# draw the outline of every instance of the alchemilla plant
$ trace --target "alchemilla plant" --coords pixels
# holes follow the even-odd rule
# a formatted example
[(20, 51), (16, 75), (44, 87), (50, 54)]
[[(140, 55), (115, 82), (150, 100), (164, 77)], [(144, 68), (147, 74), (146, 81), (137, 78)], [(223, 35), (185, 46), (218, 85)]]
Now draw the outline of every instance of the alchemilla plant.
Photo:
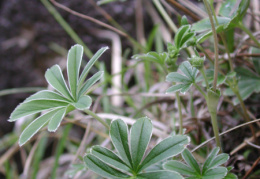
[[(169, 26), (174, 30), (174, 37), (163, 45), (156, 43), (157, 51), (152, 51), (152, 40), (147, 41), (147, 47), (136, 45), (141, 49), (138, 54), (133, 55), (133, 63), (143, 63), (145, 68), (144, 73), (145, 84), (141, 84), (139, 89), (135, 88), (134, 93), (142, 88), (150, 95), (149, 87), (153, 91), (158, 88), (157, 84), (152, 87), (150, 81), (152, 68), (158, 69), (158, 79), (167, 86), (159, 90), (172, 97), (167, 103), (172, 103), (171, 99), (176, 100), (176, 108), (168, 110), (162, 103), (160, 113), (154, 108), (138, 116), (139, 108), (145, 109), (158, 102), (154, 100), (140, 108), (141, 100), (137, 102), (124, 93), (119, 95), (125, 97), (125, 102), (138, 111), (136, 114), (124, 104), (109, 111), (111, 101), (109, 97), (114, 95), (107, 94), (107, 86), (117, 87), (113, 80), (115, 76), (124, 74), (127, 70), (123, 70), (110, 76), (106, 71), (106, 65), (98, 67), (103, 70), (95, 73), (90, 77), (89, 72), (96, 71), (91, 68), (109, 47), (104, 47), (97, 51), (84, 67), (81, 67), (84, 48), (80, 45), (73, 45), (67, 54), (67, 75), (64, 75), (59, 65), (54, 65), (46, 71), (45, 78), (49, 85), (49, 90), (42, 90), (32, 95), (14, 109), (8, 121), (12, 122), (30, 116), (36, 117), (22, 132), (19, 139), (20, 147), (29, 142), (44, 126), (50, 132), (56, 132), (66, 115), (75, 110), (85, 113), (95, 119), (105, 127), (106, 131), (100, 131), (97, 125), (88, 124), (82, 141), (72, 141), (78, 143), (68, 150), (74, 150), (77, 145), (76, 159), (70, 163), (73, 169), (66, 172), (72, 177), (78, 176), (85, 171), (99, 177), (118, 179), (126, 178), (133, 179), (237, 179), (236, 175), (230, 171), (234, 168), (226, 165), (229, 159), (229, 155), (223, 152), (225, 144), (220, 137), (218, 115), (218, 111), (223, 105), (218, 101), (226, 101), (232, 105), (239, 115), (248, 122), (254, 141), (258, 136), (250, 118), (249, 111), (246, 107), (244, 101), (254, 94), (260, 92), (260, 63), (257, 55), (246, 60), (252, 62), (246, 67), (238, 67), (232, 60), (232, 55), (237, 55), (234, 49), (235, 43), (225, 34), (235, 33), (234, 29), (239, 28), (247, 34), (254, 44), (247, 44), (250, 54), (258, 54), (260, 47), (258, 40), (242, 22), (250, 4), (250, 0), (226, 0), (220, 4), (218, 14), (214, 8), (214, 1), (203, 0), (208, 17), (190, 25), (185, 15), (180, 20), (180, 28), (175, 28), (170, 22)], [(200, 98), (197, 103), (203, 103), (209, 121), (209, 127), (214, 135), (215, 144), (210, 149), (201, 151), (204, 160), (192, 153), (203, 145), (198, 143), (205, 139), (198, 130), (198, 140), (189, 130), (189, 126), (185, 124), (187, 117), (183, 112), (190, 113), (189, 119), (196, 120), (196, 125), (200, 124), (200, 119), (195, 115), (194, 104), (194, 98)], [(163, 116), (165, 122), (172, 115), (171, 126), (163, 128), (162, 135), (155, 137), (156, 132), (155, 128), (158, 123), (151, 117), (154, 112), (159, 117)], [(100, 91), (104, 93), (96, 100), (95, 107), (91, 110), (93, 94), (91, 96), (91, 89), (100, 79), (104, 85)], [(208, 38), (214, 45), (214, 54), (208, 54), (201, 45)], [(92, 143), (85, 142), (85, 137), (90, 135), (91, 131), (95, 131), (99, 135), (106, 138), (106, 142), (101, 143), (99, 137), (93, 137)], [(159, 1), (153, 0), (154, 4), (168, 23), (169, 19)], [(105, 112), (101, 114), (95, 112), (99, 103), (102, 103)], [(223, 60), (220, 51), (224, 51), (227, 58)], [(133, 81), (137, 81), (144, 77), (136, 75)], [(155, 38), (156, 28), (148, 39)], [(55, 160), (57, 166), (61, 148)], [(116, 0), (98, 2), (101, 4), (105, 4)], [(123, 83), (123, 88), (127, 90), (128, 86)], [(121, 114), (108, 114), (107, 111)], [(125, 76), (129, 82), (133, 79)], [(139, 44), (132, 39), (132, 44)], [(194, 150), (195, 140), (198, 145)], [(151, 118), (141, 117), (145, 114)], [(66, 129), (64, 136), (69, 135)], [(247, 67), (253, 64), (251, 70)], [(189, 95), (189, 105), (186, 99)], [(232, 96), (231, 100), (226, 96)], [(176, 111), (177, 117), (173, 115)]]

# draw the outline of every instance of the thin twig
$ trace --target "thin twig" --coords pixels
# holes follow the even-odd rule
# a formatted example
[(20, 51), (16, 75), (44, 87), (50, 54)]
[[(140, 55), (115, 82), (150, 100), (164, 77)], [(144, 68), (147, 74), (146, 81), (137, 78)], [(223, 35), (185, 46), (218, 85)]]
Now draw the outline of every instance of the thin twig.
[[(258, 120), (255, 120), (242, 124), (232, 128), (226, 131), (219, 134), (219, 136), (221, 136), (228, 133), (232, 131), (248, 125), (256, 122), (260, 121), (260, 119), (256, 119)], [(212, 138), (202, 143), (198, 146), (193, 149), (192, 152), (193, 152), (200, 148), (209, 142), (215, 139), (215, 137), (212, 137)]]

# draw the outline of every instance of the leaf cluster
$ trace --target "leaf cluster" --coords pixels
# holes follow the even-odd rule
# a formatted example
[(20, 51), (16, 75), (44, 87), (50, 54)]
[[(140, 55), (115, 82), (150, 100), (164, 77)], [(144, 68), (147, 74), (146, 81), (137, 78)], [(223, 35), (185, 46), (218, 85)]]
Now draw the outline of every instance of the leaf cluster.
[(192, 84), (196, 83), (196, 77), (199, 71), (199, 70), (192, 66), (189, 61), (184, 61), (179, 67), (179, 72), (173, 72), (169, 73), (166, 77), (166, 81), (171, 82), (175, 84), (168, 89), (167, 89), (166, 93), (171, 93), (179, 91), (182, 93), (184, 93), (188, 91), (192, 85)]
[(104, 177), (116, 179), (117, 178), (148, 179), (146, 178), (152, 179), (165, 178), (167, 177), (175, 179), (183, 178), (179, 174), (173, 171), (165, 171), (161, 170), (149, 172), (144, 172), (144, 170), (153, 165), (163, 160), (181, 153), (189, 142), (189, 138), (187, 136), (183, 135), (170, 136), (159, 143), (145, 156), (145, 153), (147, 153), (147, 148), (152, 135), (152, 124), (150, 118), (144, 117), (139, 119), (134, 123), (129, 132), (126, 124), (123, 120), (119, 119), (112, 121), (110, 128), (110, 137), (113, 144), (117, 152), (116, 153), (106, 148), (99, 146), (95, 146), (91, 148), (90, 153), (86, 154), (84, 158), (84, 161), (87, 167), (96, 173)]
[(228, 154), (223, 153), (218, 155), (217, 155), (219, 151), (219, 148), (214, 148), (208, 156), (206, 160), (202, 166), (200, 166), (197, 162), (194, 157), (188, 149), (185, 149), (182, 153), (182, 158), (185, 160), (186, 164), (183, 163), (179, 161), (174, 161), (176, 160), (169, 161), (164, 164), (164, 168), (171, 171), (175, 171), (178, 172), (189, 179), (210, 179), (231, 178), (238, 178), (233, 174), (227, 174), (232, 168), (228, 167), (228, 168), (221, 166), (221, 165), (225, 163), (229, 158)]
[(102, 77), (103, 73), (102, 71), (95, 73), (90, 79), (86, 80), (86, 78), (91, 68), (99, 57), (109, 48), (107, 47), (101, 48), (93, 57), (87, 64), (84, 68), (82, 72), (79, 77), (80, 68), (82, 60), (83, 52), (83, 47), (79, 45), (75, 45), (69, 50), (67, 60), (67, 76), (68, 74), (69, 88), (66, 82), (61, 69), (59, 65), (55, 65), (46, 71), (45, 76), (47, 83), (55, 89), (55, 91), (45, 90), (39, 92), (27, 98), (24, 102), (17, 106), (15, 110), (12, 113), (9, 120), (12, 122), (24, 117), (45, 111), (47, 111), (38, 117), (26, 127), (20, 136), (19, 141), (20, 146), (27, 142), (27, 141), (45, 125), (48, 124), (48, 131), (52, 132), (56, 131), (65, 115), (71, 111), (75, 109), (82, 110), (87, 109), (91, 106), (92, 102), (91, 96), (85, 95), (91, 87)]

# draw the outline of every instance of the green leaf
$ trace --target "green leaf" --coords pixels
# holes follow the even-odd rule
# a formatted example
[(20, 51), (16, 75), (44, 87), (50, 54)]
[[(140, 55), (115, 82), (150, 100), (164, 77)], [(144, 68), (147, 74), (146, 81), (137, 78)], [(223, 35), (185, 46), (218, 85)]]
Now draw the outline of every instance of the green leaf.
[(184, 93), (188, 91), (192, 84), (177, 84), (179, 85), (174, 85), (169, 88), (166, 90), (166, 94), (175, 92), (180, 91), (182, 92), (180, 93)]
[(188, 21), (187, 17), (184, 15), (183, 17), (182, 15), (181, 22), (181, 26), (188, 25), (189, 24)]
[(189, 25), (184, 25), (186, 26), (181, 26), (176, 33), (175, 37), (174, 38), (174, 42), (176, 47), (179, 49), (181, 46), (180, 47), (181, 41), (182, 39), (185, 34), (186, 33), (188, 32), (191, 26)]
[(165, 65), (164, 64), (168, 56), (169, 55), (165, 52), (161, 53), (153, 52), (148, 52), (150, 53), (139, 55), (140, 54), (132, 56), (133, 59), (137, 59), (144, 60), (153, 61), (151, 62), (157, 63), (161, 65)]
[(228, 173), (224, 178), (225, 179), (237, 179), (237, 176), (236, 175), (232, 173)]
[(30, 115), (46, 110), (54, 108), (63, 107), (67, 106), (69, 104), (68, 102), (64, 102), (51, 100), (32, 100), (24, 103), (22, 103), (16, 107), (14, 111), (12, 112), (9, 120), (8, 121), (10, 122), (15, 121), (20, 118), (23, 117)]
[[(229, 29), (233, 27), (237, 26), (238, 22), (242, 20), (244, 16), (245, 15), (250, 3), (250, 0), (241, 0), (239, 5), (236, 4), (240, 1), (233, 2), (235, 1), (233, 0), (226, 0), (224, 4), (223, 2), (222, 5), (220, 9), (220, 14), (227, 17), (231, 18), (231, 22), (225, 25), (225, 29)], [(230, 11), (228, 10), (233, 9)]]
[[(199, 32), (211, 31), (211, 24), (209, 18), (205, 18), (205, 19), (199, 21), (193, 24), (191, 29), (195, 31), (196, 32), (201, 33)], [(221, 17), (217, 16), (218, 23), (219, 25), (217, 26), (215, 22), (214, 25), (215, 23), (215, 28), (220, 30), (221, 29), (231, 21), (231, 19), (226, 17)]]
[(52, 87), (58, 91), (65, 97), (68, 99), (72, 100), (73, 99), (70, 93), (66, 83), (65, 82), (64, 77), (60, 68), (58, 65), (54, 65), (54, 66), (47, 70), (45, 74), (45, 77), (48, 82)]
[(109, 49), (108, 47), (104, 47), (100, 49), (99, 49), (90, 60), (84, 68), (81, 74), (79, 79), (79, 83), (78, 83), (80, 88), (81, 88), (83, 83), (84, 83), (85, 79), (87, 76), (89, 71), (92, 67), (94, 64), (104, 52), (108, 49)]
[(136, 171), (140, 163), (143, 158), (145, 152), (149, 143), (152, 133), (152, 127), (153, 127), (150, 119), (146, 117), (144, 117), (139, 119), (133, 124), (133, 125), (130, 131), (131, 141), (130, 140), (131, 148), (131, 153), (133, 168)]
[(177, 172), (169, 171), (153, 171), (155, 172), (150, 172), (138, 174), (137, 178), (140, 179), (183, 179), (183, 177), (179, 174)]
[(169, 73), (166, 77), (166, 81), (170, 82), (174, 82), (187, 83), (191, 83), (192, 81), (190, 79), (185, 76), (180, 74), (181, 73), (176, 72), (173, 72)]
[(55, 132), (60, 125), (60, 124), (62, 120), (66, 114), (67, 107), (63, 107), (65, 108), (60, 108), (53, 116), (48, 124), (48, 131), (53, 132)]
[(78, 80), (80, 67), (83, 55), (83, 47), (80, 45), (75, 45), (69, 50), (67, 60), (67, 69), (68, 79), (70, 87), (71, 92), (74, 99), (75, 101), (77, 98), (77, 92)]
[(202, 170), (202, 174), (203, 174), (208, 170), (210, 165), (218, 153), (220, 149), (218, 148), (220, 147), (215, 147), (208, 156), (205, 162), (204, 163)]
[(73, 106), (78, 109), (81, 110), (89, 109), (92, 103), (92, 100), (90, 96), (84, 95), (86, 96), (81, 96), (77, 102), (76, 103), (72, 103)]
[(190, 62), (186, 61), (179, 66), (180, 71), (185, 75), (180, 74), (180, 72), (173, 72), (168, 74), (166, 78), (166, 82), (167, 81), (175, 83), (181, 83), (179, 84), (175, 84), (166, 91), (166, 93), (170, 93), (174, 92), (179, 91), (182, 93), (184, 93), (188, 91), (192, 85), (192, 84), (196, 82), (196, 77), (199, 71), (195, 68), (191, 66)]
[(168, 170), (175, 171), (183, 175), (190, 176), (196, 176), (197, 172), (196, 174), (195, 170), (184, 164), (178, 161), (172, 161), (174, 160), (170, 161), (169, 161), (164, 164), (164, 169)]
[(107, 164), (116, 169), (125, 171), (130, 172), (131, 170), (119, 157), (110, 150), (106, 148), (99, 146), (95, 146), (91, 148), (91, 154), (92, 154), (98, 158), (103, 161)]
[(103, 71), (98, 71), (100, 72), (95, 73), (91, 78), (87, 80), (83, 86), (81, 88), (79, 92), (78, 97), (82, 96), (83, 95), (89, 90), (91, 86), (95, 84), (97, 81), (101, 79), (104, 73)]
[(234, 8), (237, 2), (237, 0), (226, 0), (222, 3), (221, 4), (221, 8), (220, 6), (219, 14), (225, 17), (229, 17), (230, 18), (234, 16), (236, 11)]
[(224, 178), (227, 173), (227, 169), (223, 167), (220, 167), (216, 168), (209, 170), (203, 175), (202, 179), (219, 179)]
[(213, 160), (210, 164), (208, 168), (213, 168), (221, 165), (225, 163), (229, 159), (229, 155), (224, 153), (223, 153), (219, 155), (214, 158)]
[(197, 162), (191, 153), (188, 149), (184, 149), (183, 153), (182, 151), (182, 156), (186, 163), (199, 175), (201, 174), (201, 171), (199, 166)]
[[(244, 101), (254, 93), (259, 93), (260, 91), (260, 76), (257, 74), (248, 69), (240, 67), (239, 67), (234, 70), (237, 72), (237, 76), (240, 78), (238, 82), (239, 91), (241, 96)], [(230, 90), (226, 90), (224, 94), (226, 95), (230, 95), (231, 96), (235, 94)], [(235, 97), (233, 101), (235, 105), (239, 104), (239, 100), (236, 98)]]
[(37, 118), (26, 127), (20, 136), (19, 141), (19, 145), (21, 146), (27, 142), (29, 140), (30, 140), (33, 135), (34, 135), (52, 118), (55, 113), (56, 115), (57, 110), (53, 110)]
[(111, 167), (95, 156), (91, 154), (87, 154), (84, 158), (84, 161), (87, 167), (99, 175), (100, 175), (106, 178), (119, 179), (126, 178), (130, 177), (130, 176), (123, 173), (122, 172)]
[(24, 103), (27, 102), (34, 100), (52, 100), (56, 101), (67, 102), (67, 103), (71, 102), (70, 100), (66, 98), (55, 92), (47, 90), (44, 90), (40, 91), (32, 95), (25, 100)]
[(190, 62), (186, 61), (182, 63), (179, 68), (184, 74), (185, 75), (193, 82), (195, 82), (195, 79), (199, 71), (195, 68), (191, 66)]
[(128, 129), (126, 124), (123, 120), (119, 119), (112, 121), (111, 125), (110, 126), (110, 134), (111, 140), (114, 146), (117, 150), (123, 161), (130, 167), (132, 166), (131, 163), (132, 163), (131, 158), (128, 141)]
[(175, 136), (171, 136), (165, 139), (155, 146), (149, 153), (143, 161), (139, 167), (139, 171), (143, 170), (148, 167), (158, 162), (181, 153), (189, 142), (189, 138), (187, 136), (181, 135), (177, 135)]
[[(260, 57), (254, 57), (250, 58), (252, 59), (254, 66), (255, 71), (260, 75)], [(259, 48), (251, 47), (250, 46), (249, 52), (250, 50), (250, 54), (260, 53), (260, 49)]]

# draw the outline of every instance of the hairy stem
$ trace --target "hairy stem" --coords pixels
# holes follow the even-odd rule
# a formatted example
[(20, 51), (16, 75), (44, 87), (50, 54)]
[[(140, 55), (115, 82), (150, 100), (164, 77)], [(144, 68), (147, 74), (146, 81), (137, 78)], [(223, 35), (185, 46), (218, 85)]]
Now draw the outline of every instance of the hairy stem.
[(219, 54), (218, 46), (218, 42), (217, 35), (214, 23), (211, 12), (209, 5), (207, 1), (208, 0), (203, 0), (204, 3), (208, 14), (209, 15), (209, 19), (211, 24), (214, 40), (214, 45), (215, 55), (214, 72), (214, 73), (213, 90), (216, 91), (217, 84), (218, 68), (218, 52)]
[[(250, 122), (250, 118), (247, 111), (246, 107), (242, 98), (239, 92), (238, 86), (237, 85), (233, 88), (231, 88), (233, 92), (234, 92), (237, 97), (239, 101), (244, 114), (244, 116), (246, 120), (246, 122)], [(249, 125), (252, 135), (254, 136), (254, 139), (257, 143), (257, 140), (255, 130), (252, 124)]]
[(213, 112), (210, 112), (212, 125), (213, 127), (214, 134), (216, 142), (216, 144), (220, 149), (220, 153), (222, 153), (221, 143), (220, 141), (219, 130), (217, 120), (217, 114)]
[(207, 98), (207, 97), (205, 93), (200, 87), (201, 86), (198, 86), (195, 82), (194, 85), (200, 92), (204, 97), (206, 100)]
[(96, 119), (101, 123), (108, 129), (109, 129), (109, 125), (101, 118), (91, 111), (87, 109), (83, 111), (87, 112), (86, 113)]
[(182, 111), (181, 102), (179, 94), (179, 92), (176, 92), (176, 97), (178, 106), (179, 120), (179, 133), (182, 134), (183, 134), (183, 124)]
[(206, 77), (204, 68), (203, 66), (200, 70), (200, 71), (203, 76), (203, 77), (205, 80), (206, 85), (207, 89), (209, 89), (209, 85), (207, 77)]

